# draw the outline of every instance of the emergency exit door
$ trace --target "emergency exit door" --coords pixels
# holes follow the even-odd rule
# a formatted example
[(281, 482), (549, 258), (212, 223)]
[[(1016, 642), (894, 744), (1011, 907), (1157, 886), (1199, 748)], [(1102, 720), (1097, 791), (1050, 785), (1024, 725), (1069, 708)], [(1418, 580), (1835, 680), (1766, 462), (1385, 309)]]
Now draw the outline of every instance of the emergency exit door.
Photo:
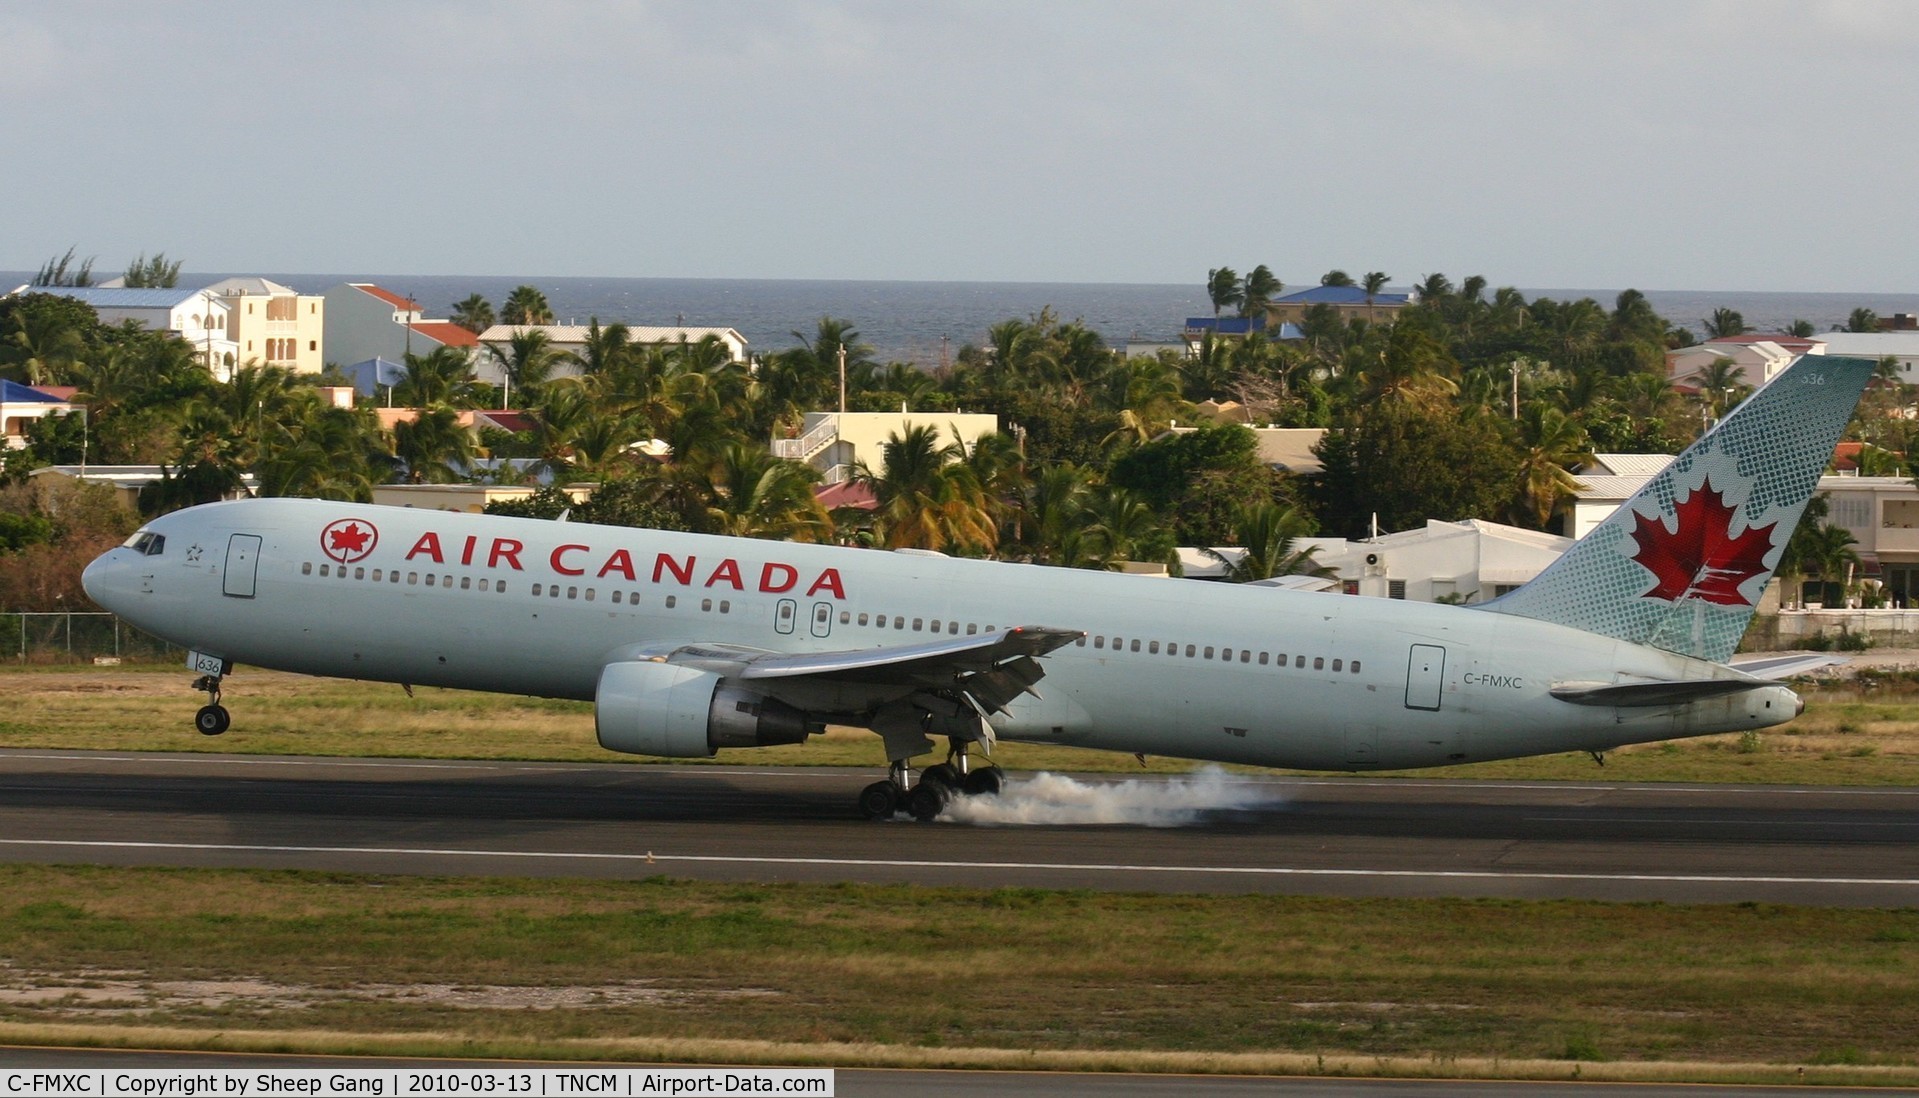
[(263, 538), (255, 535), (235, 534), (230, 536), (223, 576), (223, 593), (228, 596), (244, 598), (255, 598), (258, 560)]
[(1441, 709), (1441, 695), (1444, 679), (1445, 648), (1437, 645), (1414, 644), (1411, 648), (1405, 702), (1406, 708), (1433, 711)]

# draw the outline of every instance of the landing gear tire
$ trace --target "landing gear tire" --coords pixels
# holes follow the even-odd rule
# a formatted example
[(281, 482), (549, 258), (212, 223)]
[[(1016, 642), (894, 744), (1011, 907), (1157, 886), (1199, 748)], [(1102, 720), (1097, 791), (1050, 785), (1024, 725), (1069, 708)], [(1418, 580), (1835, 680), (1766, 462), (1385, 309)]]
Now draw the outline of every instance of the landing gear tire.
[(891, 780), (882, 780), (865, 787), (860, 794), (858, 801), (860, 811), (865, 818), (872, 820), (883, 820), (893, 818), (900, 806), (900, 798)]
[(1003, 790), (1003, 771), (995, 765), (969, 772), (965, 777), (961, 787), (962, 792), (968, 796), (989, 795), (998, 795)]
[(949, 763), (940, 763), (926, 768), (920, 773), (919, 784), (937, 783), (950, 793), (962, 790), (964, 780), (958, 769)]
[(230, 715), (224, 707), (216, 704), (210, 704), (199, 709), (195, 718), (195, 726), (197, 731), (206, 736), (218, 736), (227, 731), (230, 725)]
[(908, 793), (906, 804), (911, 815), (918, 821), (925, 822), (933, 820), (943, 811), (952, 795), (948, 787), (941, 783), (927, 781), (922, 775), (922, 781)]

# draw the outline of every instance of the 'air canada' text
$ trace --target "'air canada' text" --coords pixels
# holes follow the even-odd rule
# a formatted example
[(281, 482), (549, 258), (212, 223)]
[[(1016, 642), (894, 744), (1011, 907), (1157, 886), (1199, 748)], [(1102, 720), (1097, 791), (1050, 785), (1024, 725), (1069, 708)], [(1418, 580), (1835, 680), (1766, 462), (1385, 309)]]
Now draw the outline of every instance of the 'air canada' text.
[[(651, 583), (671, 582), (680, 586), (725, 587), (744, 592), (749, 589), (775, 594), (800, 591), (801, 571), (794, 566), (776, 560), (747, 566), (732, 558), (723, 558), (715, 564), (703, 565), (695, 555), (680, 557), (658, 552), (650, 563)], [(603, 556), (585, 544), (561, 544), (551, 551), (545, 564), (557, 575), (572, 576), (618, 577), (637, 583), (642, 572), (628, 549), (618, 548)], [(494, 537), (482, 548), (482, 538), (470, 534), (463, 539), (455, 558), (460, 565), (525, 571), (522, 561), (525, 545), (520, 540)], [(846, 597), (838, 568), (821, 568), (802, 591), (806, 597), (827, 595), (843, 601)], [(437, 532), (424, 532), (404, 557), (409, 561), (424, 558), (442, 566), (451, 562)]]

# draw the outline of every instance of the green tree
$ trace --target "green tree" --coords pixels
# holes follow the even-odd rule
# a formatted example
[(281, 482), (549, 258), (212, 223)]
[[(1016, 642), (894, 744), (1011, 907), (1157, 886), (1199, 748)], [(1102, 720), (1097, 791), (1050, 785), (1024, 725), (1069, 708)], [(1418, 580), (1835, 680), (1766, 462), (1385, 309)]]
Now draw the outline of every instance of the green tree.
[(473, 293), (451, 306), (450, 318), (453, 323), (477, 335), (493, 325), (495, 321), (495, 314), (492, 305), (479, 293)]
[(406, 483), (453, 483), (463, 480), (470, 470), (475, 451), (471, 433), (460, 421), (459, 414), (451, 408), (442, 405), (422, 408), (413, 419), (396, 422), (392, 429), (394, 455), (403, 466)]
[(989, 504), (972, 468), (965, 461), (965, 448), (958, 442), (940, 444), (937, 426), (909, 424), (903, 434), (891, 434), (882, 447), (882, 465), (877, 473), (861, 464), (853, 476), (874, 494), (879, 506), (871, 515), (874, 540), (888, 548), (914, 548), (963, 552), (989, 552), (996, 547), (997, 531)]
[(180, 261), (168, 261), (164, 252), (157, 252), (150, 260), (143, 252), (131, 262), (123, 275), (124, 285), (129, 288), (175, 288), (177, 284), (182, 265)]
[(405, 376), (394, 388), (394, 399), (404, 406), (425, 408), (439, 406), (454, 408), (469, 408), (479, 395), (471, 375), (472, 361), (469, 352), (460, 348), (441, 346), (424, 355), (406, 354), (404, 364)]
[(1701, 324), (1708, 339), (1718, 339), (1742, 334), (1751, 330), (1738, 310), (1720, 306), (1714, 310), (1712, 316), (1701, 320)]
[(1374, 271), (1365, 274), (1360, 282), (1366, 296), (1368, 306), (1372, 305), (1374, 300), (1384, 289), (1390, 278), (1386, 272)]
[(510, 292), (500, 313), (501, 323), (509, 325), (550, 325), (554, 322), (551, 309), (544, 294), (534, 286), (522, 284)]
[(1876, 312), (1868, 308), (1861, 307), (1853, 309), (1849, 315), (1845, 330), (1851, 333), (1863, 333), (1876, 332), (1880, 330), (1880, 321)]
[(1215, 318), (1219, 317), (1224, 309), (1237, 307), (1243, 300), (1244, 296), (1237, 273), (1229, 267), (1209, 269), (1207, 284), (1207, 292), (1214, 311)]
[(1593, 460), (1589, 442), (1579, 422), (1549, 404), (1534, 401), (1525, 407), (1518, 422), (1519, 460), (1509, 520), (1515, 525), (1546, 531), (1556, 513), (1572, 502), (1581, 487), (1570, 468)]
[(1234, 519), (1234, 544), (1245, 551), (1235, 560), (1211, 547), (1202, 548), (1203, 553), (1227, 566), (1226, 580), (1237, 584), (1293, 575), (1332, 577), (1332, 570), (1314, 559), (1317, 546), (1299, 547), (1299, 540), (1316, 532), (1312, 519), (1297, 509), (1268, 501), (1240, 509)]
[(1321, 276), (1320, 285), (1327, 287), (1351, 287), (1355, 285), (1354, 279), (1344, 270), (1334, 269)]
[(71, 246), (63, 256), (49, 259), (36, 274), (29, 285), (37, 287), (45, 286), (56, 287), (84, 287), (92, 285), (91, 271), (94, 260), (91, 256), (74, 267), (75, 249)]
[(1283, 284), (1266, 265), (1261, 264), (1250, 270), (1242, 282), (1239, 305), (1240, 315), (1246, 317), (1262, 316), (1272, 299), (1283, 291)]
[(508, 385), (524, 405), (538, 403), (541, 391), (561, 359), (561, 354), (552, 345), (548, 334), (538, 328), (523, 328), (512, 333), (504, 343), (490, 342), (485, 345), (487, 352), (506, 379)]
[(1365, 537), (1376, 514), (1382, 529), (1399, 530), (1421, 527), (1428, 518), (1451, 520), (1474, 518), (1495, 519), (1505, 512), (1518, 456), (1487, 417), (1463, 417), (1452, 408), (1383, 403), (1366, 409), (1364, 416), (1349, 412), (1315, 447), (1325, 470), (1309, 484), (1307, 495), (1323, 528), (1339, 536)]

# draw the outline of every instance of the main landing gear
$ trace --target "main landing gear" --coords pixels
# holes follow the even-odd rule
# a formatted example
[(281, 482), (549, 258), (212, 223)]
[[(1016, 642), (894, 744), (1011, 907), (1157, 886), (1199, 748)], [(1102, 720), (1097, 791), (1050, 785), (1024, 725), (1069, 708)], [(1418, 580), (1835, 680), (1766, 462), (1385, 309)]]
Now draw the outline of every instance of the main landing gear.
[(219, 736), (229, 729), (231, 721), (229, 712), (220, 704), (222, 676), (214, 675), (204, 675), (193, 683), (192, 689), (205, 691), (208, 695), (208, 703), (197, 711), (194, 721), (196, 730), (207, 736)]
[(930, 766), (919, 772), (916, 782), (907, 758), (894, 759), (890, 764), (888, 778), (871, 784), (861, 791), (858, 803), (862, 815), (873, 820), (890, 819), (902, 809), (921, 822), (934, 820), (955, 797), (997, 794), (1003, 789), (1004, 773), (998, 766), (971, 767), (969, 741), (956, 738), (949, 742), (948, 761)]

